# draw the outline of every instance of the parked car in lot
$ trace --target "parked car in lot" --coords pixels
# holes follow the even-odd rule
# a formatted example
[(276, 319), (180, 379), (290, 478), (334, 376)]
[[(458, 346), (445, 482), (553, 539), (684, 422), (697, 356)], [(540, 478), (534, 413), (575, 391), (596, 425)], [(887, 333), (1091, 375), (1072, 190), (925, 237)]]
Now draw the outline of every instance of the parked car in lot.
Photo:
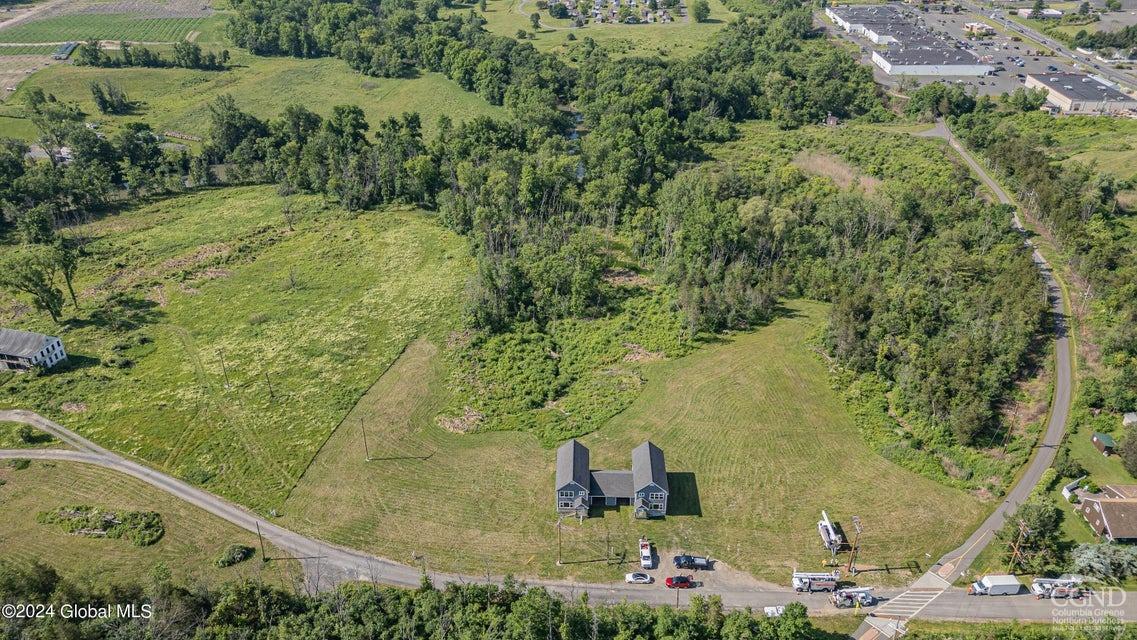
[(709, 570), (713, 568), (713, 561), (706, 557), (687, 555), (678, 555), (673, 558), (674, 566), (678, 569), (682, 569)]
[(665, 587), (673, 589), (681, 589), (694, 588), (696, 584), (691, 576), (684, 576), (680, 575), (666, 578), (665, 583)]
[(641, 572), (632, 572), (625, 575), (625, 582), (628, 584), (650, 584), (653, 582), (653, 578), (649, 574)]

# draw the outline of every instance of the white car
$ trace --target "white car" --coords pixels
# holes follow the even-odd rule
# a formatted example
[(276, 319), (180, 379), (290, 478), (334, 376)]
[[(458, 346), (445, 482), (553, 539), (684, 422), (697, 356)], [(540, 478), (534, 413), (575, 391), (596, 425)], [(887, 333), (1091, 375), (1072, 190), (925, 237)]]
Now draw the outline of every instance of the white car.
[(627, 573), (625, 577), (625, 582), (629, 584), (649, 584), (653, 582), (653, 578), (649, 574), (640, 572)]

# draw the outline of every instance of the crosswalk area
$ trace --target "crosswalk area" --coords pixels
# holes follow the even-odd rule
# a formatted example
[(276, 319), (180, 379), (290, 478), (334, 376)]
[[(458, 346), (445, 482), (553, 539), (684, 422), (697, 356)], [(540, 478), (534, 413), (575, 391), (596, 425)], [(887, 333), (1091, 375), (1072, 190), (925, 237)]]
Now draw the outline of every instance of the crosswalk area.
[(944, 591), (941, 589), (914, 589), (905, 592), (881, 604), (871, 614), (876, 617), (895, 618), (906, 620), (915, 616)]

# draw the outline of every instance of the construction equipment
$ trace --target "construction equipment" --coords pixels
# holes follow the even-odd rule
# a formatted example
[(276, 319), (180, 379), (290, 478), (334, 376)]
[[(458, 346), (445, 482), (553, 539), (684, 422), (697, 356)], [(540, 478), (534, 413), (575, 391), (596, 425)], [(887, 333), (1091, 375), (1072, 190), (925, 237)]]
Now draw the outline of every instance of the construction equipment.
[(825, 573), (793, 572), (791, 582), (795, 591), (800, 592), (807, 592), (822, 591), (829, 592), (837, 589), (837, 584), (840, 578), (840, 571), (836, 570), (830, 573)]
[(832, 523), (827, 513), (823, 510), (822, 513), (822, 518), (818, 523), (818, 530), (825, 548), (834, 554), (841, 550), (845, 543), (844, 539)]
[(876, 599), (872, 594), (872, 587), (859, 587), (857, 588), (850, 588), (840, 589), (832, 593), (829, 599), (834, 606), (838, 608), (849, 608), (857, 606), (871, 606), (876, 603)]
[(1031, 593), (1038, 599), (1046, 598), (1050, 599), (1081, 598), (1086, 594), (1087, 589), (1082, 586), (1082, 580), (1078, 578), (1058, 578), (1054, 579), (1042, 578), (1035, 578), (1030, 586)]

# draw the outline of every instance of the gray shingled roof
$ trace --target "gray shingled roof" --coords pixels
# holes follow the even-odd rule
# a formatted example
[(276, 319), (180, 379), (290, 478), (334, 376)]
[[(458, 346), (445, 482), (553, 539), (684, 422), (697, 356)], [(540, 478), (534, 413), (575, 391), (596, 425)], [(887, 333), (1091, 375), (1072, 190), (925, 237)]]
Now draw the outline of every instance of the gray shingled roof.
[(575, 439), (570, 439), (558, 448), (557, 455), (556, 486), (559, 488), (576, 481), (583, 489), (588, 489), (590, 485), (589, 462), (589, 450)]
[(669, 492), (664, 457), (662, 450), (651, 442), (647, 441), (635, 448), (632, 453), (632, 471), (634, 488), (637, 490), (653, 482), (665, 491)]
[(45, 342), (51, 338), (43, 334), (5, 328), (0, 328), (0, 353), (7, 355), (28, 358), (35, 356), (43, 347)]
[(591, 472), (592, 483), (589, 490), (590, 495), (610, 497), (629, 498), (634, 494), (632, 472), (623, 470), (595, 470)]

